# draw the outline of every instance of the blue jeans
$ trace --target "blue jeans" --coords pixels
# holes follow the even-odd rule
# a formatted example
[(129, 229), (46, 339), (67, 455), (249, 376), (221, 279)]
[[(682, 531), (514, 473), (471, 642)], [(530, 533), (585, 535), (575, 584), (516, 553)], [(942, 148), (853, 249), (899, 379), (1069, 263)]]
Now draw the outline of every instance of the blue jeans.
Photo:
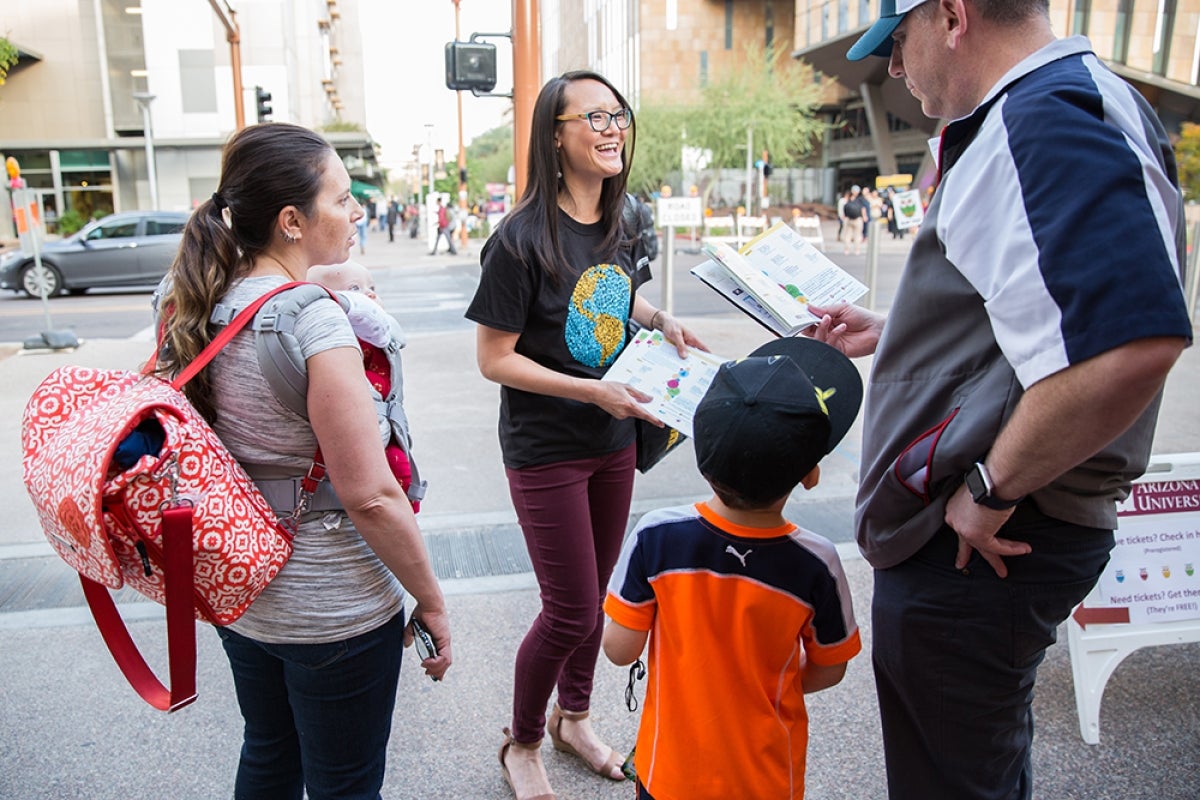
[(1056, 641), (1057, 627), (1093, 586), (1107, 562), (1114, 539), (1111, 531), (1080, 527), (1045, 517), (1029, 501), (1020, 505), (998, 535), (1032, 544), (1031, 554), (1004, 559), (1010, 575), (1002, 580), (976, 552), (963, 571), (953, 568), (958, 536), (946, 526), (912, 558), (894, 567), (876, 571), (872, 611), (872, 656), (882, 723), (889, 792), (891, 800), (1028, 800), (1032, 795), (1031, 747), (1033, 735), (1032, 701), (1036, 672), (1048, 647)]
[(245, 723), (243, 744), (235, 785), (236, 800), (301, 800), (306, 789), (309, 800), (377, 800), (380, 796), (402, 656), (404, 617), (403, 612), (373, 631), (337, 643), (285, 645), (261, 643), (226, 628), (216, 628), (231, 665), (238, 701)]

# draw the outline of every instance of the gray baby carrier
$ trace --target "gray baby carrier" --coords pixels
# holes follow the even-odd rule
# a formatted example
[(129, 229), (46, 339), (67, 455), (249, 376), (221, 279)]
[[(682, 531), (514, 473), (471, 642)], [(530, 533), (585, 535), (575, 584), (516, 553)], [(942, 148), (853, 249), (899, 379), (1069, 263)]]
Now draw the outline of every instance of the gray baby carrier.
[[(317, 284), (303, 283), (270, 299), (257, 314), (250, 327), (255, 333), (258, 361), (267, 382), (280, 403), (307, 420), (307, 374), (305, 361), (294, 333), (297, 317), (306, 306), (319, 299), (332, 296), (348, 311), (347, 300)], [(412, 482), (406, 493), (410, 501), (419, 502), (426, 493), (427, 483), (421, 479), (411, 448), (412, 444), (407, 417), (403, 407), (403, 379), (400, 352), (404, 345), (394, 331), (386, 346), (380, 348), (386, 355), (391, 373), (391, 388), (386, 398), (372, 387), (381, 439), (384, 444), (394, 443), (402, 449), (411, 464)], [(304, 478), (261, 477), (247, 464), (248, 473), (275, 510), (294, 508), (300, 495)], [(306, 511), (340, 510), (344, 508), (327, 480), (322, 480), (308, 501)], [(214, 325), (226, 326), (237, 314), (241, 307), (218, 303), (209, 319)]]

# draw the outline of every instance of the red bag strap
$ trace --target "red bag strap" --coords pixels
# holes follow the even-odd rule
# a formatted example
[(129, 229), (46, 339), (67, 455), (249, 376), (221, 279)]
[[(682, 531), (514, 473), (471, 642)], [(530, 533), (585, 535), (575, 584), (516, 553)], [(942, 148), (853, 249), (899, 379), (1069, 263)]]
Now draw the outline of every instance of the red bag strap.
[(288, 289), (300, 286), (304, 282), (292, 281), (269, 290), (240, 312), (218, 334), (176, 377), (171, 384), (178, 392), (193, 377), (211, 362), (223, 347), (243, 328), (250, 323), (261, 308), (270, 298)]
[(137, 693), (155, 709), (174, 712), (196, 700), (196, 638), (192, 596), (194, 591), (192, 509), (190, 504), (182, 503), (165, 509), (163, 515), (163, 563), (170, 685), (169, 691), (154, 674), (140, 653), (116, 607), (107, 587), (79, 574), (84, 594), (102, 636), (120, 670)]
[[(171, 712), (186, 706), (196, 700), (196, 641), (194, 611), (193, 511), (189, 503), (177, 503), (164, 508), (162, 522), (164, 587), (168, 648), (169, 689), (158, 679), (141, 654), (106, 587), (80, 574), (84, 595), (103, 638), (118, 667), (139, 696), (154, 708)], [(170, 384), (177, 391), (209, 363), (228, 342), (249, 323), (270, 298), (302, 282), (288, 282), (265, 293), (240, 312), (234, 318)], [(148, 374), (153, 368), (156, 352), (143, 370)]]

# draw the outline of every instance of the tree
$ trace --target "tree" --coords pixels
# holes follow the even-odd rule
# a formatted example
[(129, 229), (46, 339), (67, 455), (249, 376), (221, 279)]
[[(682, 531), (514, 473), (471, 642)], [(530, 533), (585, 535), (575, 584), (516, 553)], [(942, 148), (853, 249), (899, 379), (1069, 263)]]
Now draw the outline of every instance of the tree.
[(319, 130), (323, 132), (365, 132), (365, 128), (360, 124), (356, 122), (347, 120), (337, 119), (320, 126)]
[(628, 185), (629, 191), (647, 197), (659, 190), (669, 173), (681, 170), (683, 134), (688, 116), (693, 110), (677, 105), (658, 105), (644, 104), (636, 115), (636, 138), (634, 148), (633, 164)]
[(479, 197), (485, 194), (485, 183), (506, 183), (509, 169), (514, 163), (513, 127), (507, 124), (492, 129), (475, 137), (466, 149), (469, 197)]
[(19, 52), (17, 48), (5, 37), (0, 37), (0, 85), (3, 85), (6, 81), (8, 70), (18, 62)]
[(826, 125), (813, 114), (821, 91), (813, 79), (813, 70), (807, 63), (792, 59), (781, 45), (768, 50), (753, 42), (744, 48), (739, 68), (719, 77), (715, 82), (702, 89), (699, 103), (683, 105), (647, 97), (639, 111), (634, 168), (638, 188), (657, 187), (672, 168), (681, 168), (682, 132), (687, 131), (686, 145), (711, 152), (711, 168), (737, 168), (745, 165), (748, 128), (753, 136), (751, 159), (756, 162), (767, 149), (772, 166), (796, 166), (811, 154)]
[(1181, 132), (1175, 144), (1175, 149), (1179, 179), (1185, 198), (1192, 200), (1200, 193), (1200, 126), (1194, 123), (1184, 122), (1181, 127)]

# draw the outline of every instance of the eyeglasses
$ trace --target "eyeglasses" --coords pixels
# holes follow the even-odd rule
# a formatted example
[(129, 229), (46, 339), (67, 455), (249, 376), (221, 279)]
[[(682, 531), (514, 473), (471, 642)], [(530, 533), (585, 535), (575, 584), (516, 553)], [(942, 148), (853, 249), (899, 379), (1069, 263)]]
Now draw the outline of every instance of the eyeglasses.
[(627, 129), (631, 126), (633, 118), (631, 110), (627, 108), (623, 108), (614, 113), (602, 110), (597, 110), (585, 113), (557, 115), (556, 120), (560, 121), (581, 120), (586, 120), (594, 132), (601, 133), (605, 132), (614, 121), (618, 129), (623, 130)]

